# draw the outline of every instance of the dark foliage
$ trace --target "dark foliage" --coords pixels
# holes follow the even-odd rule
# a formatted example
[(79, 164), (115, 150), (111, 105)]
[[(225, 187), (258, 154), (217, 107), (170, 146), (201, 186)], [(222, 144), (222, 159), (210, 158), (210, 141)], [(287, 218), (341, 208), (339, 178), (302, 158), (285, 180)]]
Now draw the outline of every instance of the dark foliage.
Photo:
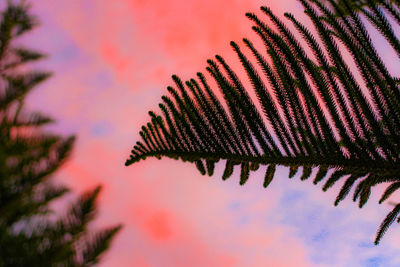
[[(195, 163), (202, 174), (206, 174), (204, 162), (209, 166), (222, 159), (227, 161), (222, 179), (227, 179), (232, 175), (234, 165), (241, 165), (240, 184), (245, 184), (251, 171), (257, 170), (259, 165), (267, 165), (264, 187), (272, 181), (276, 165), (289, 166), (289, 178), (302, 169), (301, 180), (307, 180), (315, 169), (314, 185), (326, 180), (322, 190), (327, 190), (340, 180), (344, 182), (335, 202), (337, 206), (355, 186), (353, 200), (358, 201), (360, 209), (365, 205), (374, 186), (381, 183), (391, 183), (382, 197), (380, 203), (400, 187), (400, 102), (399, 79), (391, 75), (374, 46), (365, 24), (366, 19), (375, 27), (393, 48), (393, 60), (398, 60), (400, 53), (400, 43), (389, 21), (389, 16), (394, 24), (400, 25), (399, 1), (300, 0), (320, 39), (291, 14), (284, 15), (297, 32), (297, 36), (267, 7), (260, 8), (269, 21), (265, 22), (253, 13), (248, 13), (247, 17), (254, 22), (253, 29), (262, 40), (267, 53), (263, 55), (247, 38), (242, 41), (254, 58), (249, 59), (235, 41), (231, 44), (248, 76), (249, 81), (257, 97), (258, 104), (249, 97), (249, 91), (221, 56), (208, 61), (207, 71), (216, 83), (223, 97), (219, 100), (202, 73), (198, 73), (196, 78), (183, 83), (177, 76), (173, 76), (176, 88), (168, 87), (170, 96), (164, 96), (160, 105), (162, 116), (150, 111), (151, 122), (142, 127), (141, 135), (144, 142), (136, 142), (126, 166), (151, 156), (159, 158), (163, 156)], [(397, 205), (387, 216), (378, 231), (374, 244), (378, 244), (383, 234), (398, 215), (400, 209)], [(357, 69), (351, 69), (344, 57), (344, 50), (352, 57)]]
[(30, 69), (29, 64), (43, 58), (43, 54), (15, 45), (15, 40), (21, 35), (31, 30), (38, 25), (36, 18), (29, 13), (29, 6), (23, 2), (9, 1), (0, 12), (0, 266), (92, 266), (98, 262), (102, 253), (107, 249), (111, 241), (121, 226), (95, 231), (88, 230), (88, 225), (96, 216), (96, 199), (100, 191), (101, 186), (83, 194), (71, 204), (69, 208), (58, 215), (50, 207), (51, 202), (65, 195), (69, 190), (65, 187), (52, 183), (50, 176), (63, 164), (70, 154), (75, 137), (64, 138), (44, 131), (42, 127), (53, 121), (50, 117), (37, 112), (27, 112), (24, 108), (24, 99), (31, 90), (49, 77), (50, 73)]

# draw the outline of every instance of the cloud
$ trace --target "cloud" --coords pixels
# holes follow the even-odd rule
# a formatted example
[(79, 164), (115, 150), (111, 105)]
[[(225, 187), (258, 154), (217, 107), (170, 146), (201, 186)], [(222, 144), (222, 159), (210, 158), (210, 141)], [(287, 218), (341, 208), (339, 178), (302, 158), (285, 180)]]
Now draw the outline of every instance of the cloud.
[[(122, 165), (138, 136), (139, 127), (148, 120), (147, 111), (155, 109), (167, 85), (171, 84), (169, 75), (176, 73), (187, 79), (205, 67), (205, 60), (217, 53), (224, 56), (234, 69), (242, 69), (228, 43), (232, 40), (240, 41), (243, 36), (254, 36), (250, 31), (251, 24), (244, 16), (245, 11), (256, 10), (264, 1), (215, 0), (193, 1), (122, 0), (118, 1), (61, 1), (44, 0), (34, 6), (44, 23), (31, 42), (52, 55), (49, 62), (56, 77), (40, 88), (31, 105), (55, 116), (60, 122), (57, 129), (61, 132), (74, 132), (78, 134), (78, 140), (73, 157), (56, 176), (79, 191), (100, 183), (105, 187), (99, 203), (100, 211), (96, 227), (122, 222), (125, 226), (101, 266), (330, 266), (342, 266), (351, 260), (356, 266), (365, 260), (369, 262), (385, 262), (394, 252), (397, 239), (387, 237), (387, 243), (378, 250), (383, 256), (382, 260), (376, 258), (378, 253), (361, 242), (370, 240), (377, 226), (376, 217), (383, 218), (378, 209), (369, 209), (363, 214), (355, 209), (333, 208), (333, 193), (320, 193), (311, 185), (288, 180), (281, 170), (266, 192), (261, 186), (264, 173), (260, 171), (252, 175), (245, 187), (239, 187), (237, 175), (226, 182), (219, 181), (224, 165), (218, 164), (214, 178), (200, 176), (193, 165), (166, 159), (161, 161), (150, 159), (127, 168)], [(290, 8), (295, 13), (299, 6), (288, 0), (267, 2), (278, 15)], [(399, 261), (393, 257), (389, 264)]]

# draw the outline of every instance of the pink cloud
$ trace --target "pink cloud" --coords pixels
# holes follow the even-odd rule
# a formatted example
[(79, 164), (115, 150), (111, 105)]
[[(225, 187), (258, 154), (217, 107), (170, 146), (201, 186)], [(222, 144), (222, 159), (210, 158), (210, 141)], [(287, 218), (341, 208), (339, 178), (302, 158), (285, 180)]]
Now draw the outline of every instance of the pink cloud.
[(101, 51), (101, 55), (107, 63), (111, 65), (113, 69), (114, 69), (119, 73), (124, 71), (129, 66), (130, 62), (130, 61), (123, 56), (119, 51), (116, 45), (110, 42), (108, 43), (104, 43), (102, 46)]
[(171, 235), (174, 235), (172, 227), (173, 223), (172, 221), (171, 214), (166, 212), (167, 211), (160, 211), (151, 215), (146, 221), (145, 227), (149, 234), (154, 240), (159, 241), (165, 241), (171, 238)]
[[(285, 228), (275, 225), (267, 226), (258, 220), (237, 228), (235, 216), (226, 210), (226, 205), (234, 199), (238, 201), (247, 196), (242, 189), (242, 194), (231, 194), (224, 189), (224, 184), (213, 182), (206, 177), (200, 177), (192, 166), (169, 160), (162, 161), (150, 160), (129, 169), (118, 168), (118, 157), (112, 149), (102, 142), (85, 141), (88, 144), (78, 147), (75, 159), (71, 161), (78, 165), (73, 168), (66, 168), (64, 176), (72, 178), (72, 183), (82, 185), (100, 182), (107, 184), (99, 203), (102, 210), (101, 217), (107, 224), (117, 221), (124, 222), (126, 230), (137, 232), (128, 243), (131, 248), (124, 248), (130, 255), (131, 260), (139, 259), (141, 254), (147, 255), (145, 259), (151, 255), (163, 258), (166, 262), (166, 266), (185, 266), (197, 261), (199, 266), (231, 266), (247, 264), (254, 266), (262, 266), (266, 263), (276, 266), (290, 266), (295, 263), (299, 266), (308, 266), (306, 254), (301, 244), (288, 234)], [(255, 216), (272, 208), (275, 203), (268, 200), (267, 194), (265, 200), (246, 212)], [(293, 252), (289, 259), (278, 251), (284, 251), (286, 246), (290, 246)], [(119, 253), (109, 254), (110, 259), (119, 259)], [(149, 266), (160, 266), (153, 262)], [(157, 163), (157, 168), (150, 168)], [(183, 249), (184, 255), (180, 254)]]
[[(41, 7), (56, 25), (71, 38), (82, 56), (72, 68), (56, 74), (51, 86), (58, 90), (47, 90), (41, 101), (52, 104), (50, 110), (60, 118), (68, 118), (68, 123), (77, 128), (78, 140), (73, 157), (59, 174), (59, 178), (78, 190), (100, 183), (105, 186), (99, 202), (100, 211), (98, 225), (108, 225), (119, 222), (125, 223), (125, 227), (115, 242), (102, 266), (266, 266), (309, 266), (306, 249), (302, 243), (290, 235), (290, 230), (282, 226), (264, 223), (262, 215), (271, 210), (279, 196), (271, 192), (264, 195), (257, 191), (261, 183), (238, 189), (237, 181), (222, 183), (216, 178), (200, 177), (194, 166), (166, 159), (161, 161), (150, 159), (128, 168), (122, 166), (141, 125), (148, 120), (147, 110), (156, 108), (163, 88), (171, 83), (168, 76), (173, 73), (181, 74), (186, 78), (204, 68), (206, 59), (218, 53), (230, 59), (234, 58), (229, 45), (229, 40), (239, 40), (250, 32), (250, 24), (244, 16), (245, 11), (257, 10), (262, 1), (180, 1), (176, 0), (166, 1), (107, 1), (103, 0), (86, 2), (74, 0), (57, 5), (48, 0)], [(115, 130), (105, 137), (97, 139), (90, 135), (90, 126), (100, 120), (107, 120)], [(105, 70), (112, 76), (111, 85), (90, 86), (87, 79)], [(254, 204), (238, 215), (227, 208), (234, 201), (248, 201)], [(243, 225), (236, 224), (240, 215), (249, 215), (249, 222)], [(289, 246), (292, 252), (289, 258), (285, 252)], [(253, 192), (257, 192), (261, 199), (255, 199)]]

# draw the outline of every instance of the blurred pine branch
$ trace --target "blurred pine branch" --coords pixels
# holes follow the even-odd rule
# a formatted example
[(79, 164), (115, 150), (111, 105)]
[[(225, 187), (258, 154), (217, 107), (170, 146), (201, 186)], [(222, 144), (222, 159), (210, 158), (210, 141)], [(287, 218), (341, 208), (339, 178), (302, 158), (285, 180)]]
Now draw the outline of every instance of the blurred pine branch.
[(45, 57), (42, 53), (23, 47), (13, 45), (20, 35), (27, 33), (39, 24), (37, 18), (31, 15), (29, 10), (30, 6), (23, 1), (8, 1), (6, 7), (0, 11), (0, 215), (0, 266), (92, 266), (99, 262), (101, 254), (106, 251), (115, 235), (120, 229), (121, 225), (99, 230), (91, 230), (89, 224), (95, 217), (97, 208), (96, 200), (101, 188), (97, 188), (84, 194), (75, 201), (68, 210), (63, 211), (61, 216), (49, 208), (51, 201), (62, 198), (69, 190), (65, 187), (51, 182), (51, 176), (69, 157), (75, 138), (71, 136), (66, 138), (46, 132), (42, 127), (52, 122), (51, 118), (38, 112), (27, 112), (24, 107), (24, 100), (27, 94), (38, 85), (50, 77), (50, 73), (31, 69), (30, 64)]

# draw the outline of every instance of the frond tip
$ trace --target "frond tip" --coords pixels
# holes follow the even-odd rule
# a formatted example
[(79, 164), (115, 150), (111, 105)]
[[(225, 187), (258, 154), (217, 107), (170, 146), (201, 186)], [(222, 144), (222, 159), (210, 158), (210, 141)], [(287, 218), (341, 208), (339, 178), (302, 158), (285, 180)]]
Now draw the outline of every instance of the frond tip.
[(272, 181), (275, 174), (276, 166), (274, 164), (270, 164), (267, 169), (265, 176), (264, 182), (263, 184), (264, 188), (267, 188), (268, 186)]
[(390, 225), (393, 223), (400, 211), (400, 204), (397, 204), (393, 210), (388, 214), (380, 226), (378, 230), (377, 235), (375, 241), (374, 240), (375, 245), (378, 245), (382, 237), (385, 233)]

